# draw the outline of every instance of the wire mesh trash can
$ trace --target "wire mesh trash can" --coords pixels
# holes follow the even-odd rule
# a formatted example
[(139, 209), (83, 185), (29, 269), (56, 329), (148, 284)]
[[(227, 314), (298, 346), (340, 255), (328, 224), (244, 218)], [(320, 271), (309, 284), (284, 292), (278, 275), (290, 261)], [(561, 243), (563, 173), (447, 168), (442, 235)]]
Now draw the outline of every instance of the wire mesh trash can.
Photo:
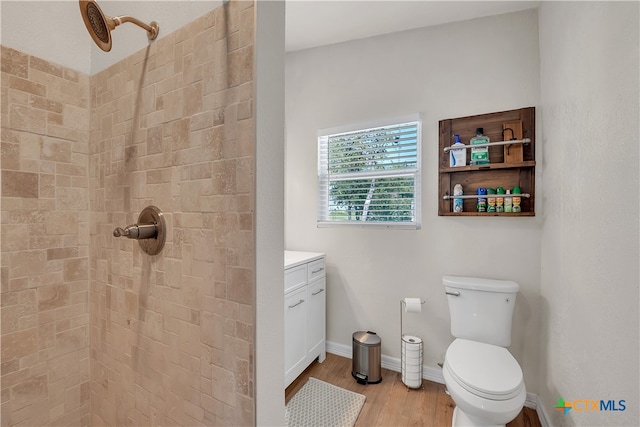
[(353, 334), (352, 340), (353, 344), (352, 363), (352, 375), (359, 384), (374, 384), (382, 381), (381, 372), (381, 339), (375, 332), (367, 331), (358, 331)]

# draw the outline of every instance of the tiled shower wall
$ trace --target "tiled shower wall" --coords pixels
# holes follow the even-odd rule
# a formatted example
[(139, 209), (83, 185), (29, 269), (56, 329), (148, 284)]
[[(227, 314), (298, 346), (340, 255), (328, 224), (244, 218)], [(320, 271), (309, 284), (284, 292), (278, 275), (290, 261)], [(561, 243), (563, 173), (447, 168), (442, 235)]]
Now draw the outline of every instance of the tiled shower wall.
[(89, 275), (89, 210), (88, 179), (89, 77), (57, 65), (3, 46), (1, 50), (1, 181), (1, 378), (1, 425), (88, 425), (90, 417), (88, 279)]
[[(89, 176), (90, 210), (90, 293), (91, 409), (93, 425), (143, 426), (152, 425), (254, 425), (254, 416), (254, 197), (254, 168), (255, 146), (253, 110), (253, 2), (238, 1), (226, 4), (110, 68), (90, 78), (91, 113)], [(166, 245), (161, 253), (152, 257), (141, 251), (136, 241), (113, 237), (112, 229), (136, 222), (141, 209), (152, 204), (164, 211), (168, 232)]]
[[(8, 48), (2, 47), (2, 325), (1, 379), (2, 425), (254, 425), (254, 400), (254, 181), (255, 143), (253, 109), (253, 2), (232, 1), (92, 78)], [(135, 241), (111, 236), (114, 228), (136, 222), (138, 214), (146, 205), (157, 205), (165, 214), (168, 232), (165, 249), (153, 257), (142, 252)]]

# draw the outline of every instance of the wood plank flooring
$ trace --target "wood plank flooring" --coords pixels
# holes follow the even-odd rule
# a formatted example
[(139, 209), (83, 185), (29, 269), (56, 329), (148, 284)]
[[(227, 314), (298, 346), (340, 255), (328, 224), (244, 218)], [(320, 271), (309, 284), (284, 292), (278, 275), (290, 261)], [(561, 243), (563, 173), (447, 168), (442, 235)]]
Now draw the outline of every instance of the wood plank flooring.
[[(306, 382), (309, 376), (364, 395), (366, 400), (355, 425), (357, 427), (390, 426), (451, 426), (451, 420), (454, 408), (454, 402), (445, 392), (445, 385), (425, 380), (421, 389), (408, 389), (402, 382), (400, 373), (382, 368), (382, 382), (378, 384), (362, 385), (357, 383), (351, 375), (352, 364), (350, 359), (328, 353), (324, 363), (313, 362), (285, 391), (285, 399), (287, 403)], [(514, 421), (506, 425), (510, 427), (541, 427), (536, 411), (530, 408), (525, 407)]]

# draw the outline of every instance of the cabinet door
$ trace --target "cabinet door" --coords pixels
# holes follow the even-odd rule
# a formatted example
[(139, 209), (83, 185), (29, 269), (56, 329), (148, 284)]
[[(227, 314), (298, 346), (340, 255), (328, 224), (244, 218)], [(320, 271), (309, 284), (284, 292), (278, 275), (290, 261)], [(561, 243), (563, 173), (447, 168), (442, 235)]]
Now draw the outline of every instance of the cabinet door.
[(284, 296), (285, 297), (285, 334), (284, 338), (285, 342), (285, 387), (289, 385), (304, 369), (307, 354), (306, 337), (307, 321), (306, 323), (307, 312), (309, 304), (307, 300), (307, 287), (305, 286)]
[(308, 298), (309, 302), (308, 311), (308, 320), (307, 335), (308, 343), (307, 348), (309, 355), (312, 360), (318, 357), (320, 362), (324, 361), (326, 354), (325, 342), (326, 316), (326, 281), (325, 277), (321, 277), (308, 285)]

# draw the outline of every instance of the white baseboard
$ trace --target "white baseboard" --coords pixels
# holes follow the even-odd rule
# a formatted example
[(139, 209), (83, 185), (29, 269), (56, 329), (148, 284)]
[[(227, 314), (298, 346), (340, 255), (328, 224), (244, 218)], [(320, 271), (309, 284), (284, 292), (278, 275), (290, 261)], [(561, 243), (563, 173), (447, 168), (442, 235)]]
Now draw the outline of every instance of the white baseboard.
[(547, 411), (541, 401), (538, 395), (537, 398), (537, 405), (536, 410), (540, 423), (542, 427), (549, 427), (553, 424), (551, 424), (549, 415)]
[[(351, 359), (353, 355), (352, 352), (353, 351), (352, 347), (332, 342), (326, 341), (326, 351), (330, 353)], [(441, 369), (427, 366), (423, 366), (423, 378), (437, 383), (444, 384), (444, 380)], [(387, 369), (397, 372), (401, 372), (401, 359), (384, 355), (381, 355), (381, 367)]]
[[(532, 393), (527, 393), (527, 397), (524, 405), (537, 411), (542, 427), (548, 427), (548, 415), (542, 406), (537, 395)], [(326, 351), (336, 355), (351, 359), (353, 355), (353, 351), (352, 347), (334, 342), (326, 341)], [(445, 383), (441, 368), (437, 367), (423, 366), (423, 379), (442, 384)], [(401, 372), (401, 359), (384, 355), (381, 355), (381, 367), (387, 369), (397, 372)]]

